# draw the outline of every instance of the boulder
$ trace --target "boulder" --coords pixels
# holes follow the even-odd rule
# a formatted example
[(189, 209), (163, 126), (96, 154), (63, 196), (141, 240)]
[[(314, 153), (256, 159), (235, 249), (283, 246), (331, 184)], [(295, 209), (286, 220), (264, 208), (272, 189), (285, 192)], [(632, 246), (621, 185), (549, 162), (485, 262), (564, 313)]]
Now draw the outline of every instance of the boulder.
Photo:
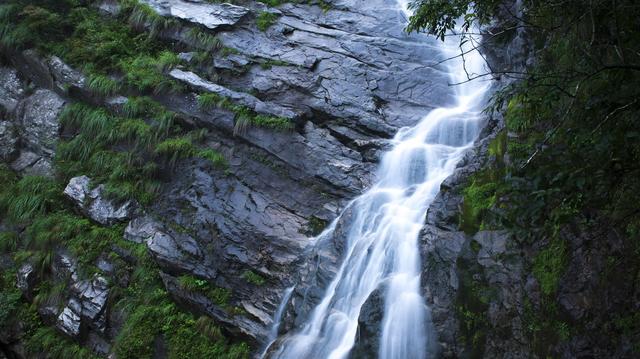
[(74, 338), (79, 336), (81, 332), (81, 318), (82, 308), (80, 303), (75, 299), (73, 298), (69, 300), (67, 305), (59, 315), (56, 323), (56, 327), (65, 334), (69, 336)]
[(23, 145), (38, 155), (49, 158), (52, 158), (55, 152), (55, 147), (59, 136), (60, 126), (58, 119), (60, 113), (64, 107), (65, 101), (52, 91), (43, 89), (39, 89), (32, 95), (21, 101), (16, 109), (16, 123)]
[(152, 7), (159, 15), (167, 17), (173, 17), (195, 24), (204, 26), (210, 29), (215, 30), (221, 27), (230, 26), (235, 24), (251, 10), (240, 6), (224, 3), (215, 3), (199, 0), (142, 0), (141, 2), (145, 3)]
[(28, 263), (22, 265), (19, 269), (17, 273), (16, 284), (17, 286), (27, 298), (31, 298), (32, 292), (38, 280), (37, 274), (33, 265)]
[(86, 176), (79, 176), (71, 179), (64, 191), (65, 195), (72, 200), (83, 213), (98, 223), (105, 225), (112, 225), (119, 222), (123, 222), (132, 217), (138, 207), (137, 202), (130, 200), (120, 204), (105, 198), (103, 194), (104, 189), (104, 185), (99, 185), (91, 190), (90, 185), (91, 179)]
[(104, 333), (106, 322), (106, 315), (105, 311), (109, 292), (107, 280), (103, 277), (96, 275), (93, 279), (80, 281), (74, 284), (72, 289), (81, 305), (81, 310), (80, 315), (88, 324), (92, 328)]

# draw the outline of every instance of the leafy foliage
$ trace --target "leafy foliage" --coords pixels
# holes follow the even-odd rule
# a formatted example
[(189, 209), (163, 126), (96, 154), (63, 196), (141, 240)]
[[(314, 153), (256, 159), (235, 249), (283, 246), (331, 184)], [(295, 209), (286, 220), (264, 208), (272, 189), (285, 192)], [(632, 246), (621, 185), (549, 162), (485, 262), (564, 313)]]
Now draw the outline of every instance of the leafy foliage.
[[(495, 95), (490, 109), (504, 113), (507, 132), (499, 142), (489, 148), (490, 155), (503, 158), (504, 170), (500, 175), (488, 177), (482, 172), (474, 176), (464, 194), (468, 217), (491, 221), (509, 229), (526, 245), (538, 249), (530, 269), (540, 285), (542, 296), (535, 308), (530, 302), (523, 319), (534, 344), (533, 352), (541, 357), (552, 355), (552, 347), (582, 329), (580, 323), (568, 324), (562, 320), (562, 313), (557, 307), (558, 284), (570, 257), (567, 230), (590, 233), (605, 221), (616, 232), (626, 234), (624, 262), (634, 267), (630, 271), (637, 273), (640, 267), (637, 255), (640, 214), (637, 206), (640, 190), (640, 128), (637, 120), (640, 109), (640, 41), (637, 28), (640, 9), (632, 0), (579, 2), (534, 1), (525, 4), (516, 16), (508, 4), (493, 1), (473, 2), (465, 0), (419, 0), (414, 2), (415, 12), (408, 29), (412, 31), (427, 30), (443, 39), (447, 31), (459, 26), (457, 19), (465, 14), (461, 31), (469, 31), (475, 23), (485, 23), (493, 14), (499, 14), (505, 22), (504, 28), (485, 37), (489, 45), (505, 43), (517, 36), (528, 37), (534, 48), (525, 69), (491, 74), (518, 80)], [(598, 330), (606, 331), (611, 322)], [(619, 332), (611, 340), (629, 340), (617, 338)], [(621, 311), (631, 309), (620, 306)]]

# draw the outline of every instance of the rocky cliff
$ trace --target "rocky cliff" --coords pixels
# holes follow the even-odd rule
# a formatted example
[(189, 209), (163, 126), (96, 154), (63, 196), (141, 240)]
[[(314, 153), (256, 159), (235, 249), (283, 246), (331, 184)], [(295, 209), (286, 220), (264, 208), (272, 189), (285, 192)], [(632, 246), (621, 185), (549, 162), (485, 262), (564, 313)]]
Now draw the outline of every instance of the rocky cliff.
[[(0, 258), (2, 270), (15, 271), (22, 299), (33, 304), (44, 324), (100, 356), (113, 356), (123, 336), (133, 338), (137, 318), (121, 299), (134, 290), (142, 268), (157, 273), (163, 290), (185, 312), (213, 319), (228, 339), (247, 342), (251, 348), (237, 357), (263, 349), (285, 289), (296, 285), (280, 329), (283, 333), (298, 325), (319, 298), (334, 272), (342, 251), (340, 223), (336, 223), (336, 237), (324, 244), (313, 240), (350, 201), (374, 181), (379, 154), (399, 128), (415, 123), (433, 108), (447, 104), (451, 97), (434, 38), (403, 32), (406, 21), (395, 0), (332, 0), (284, 3), (276, 7), (253, 1), (235, 1), (231, 4), (196, 0), (141, 0), (131, 14), (127, 2), (108, 0), (88, 2), (89, 10), (119, 21), (126, 15), (130, 26), (170, 48), (179, 60), (160, 70), (162, 78), (178, 90), (156, 92), (124, 85), (115, 91), (97, 91), (93, 75), (48, 51), (2, 46), (0, 81), (0, 159), (21, 177), (42, 176), (65, 181), (56, 198), (70, 211), (87, 220), (84, 228), (108, 228), (119, 236), (92, 248), (80, 248), (95, 253), (86, 264), (73, 242), (56, 243), (44, 267), (23, 252), (7, 250)], [(638, 303), (638, 293), (626, 297), (622, 286), (605, 287), (605, 278), (634, 282), (636, 274), (620, 265), (612, 270), (606, 259), (615, 256), (630, 261), (626, 245), (615, 232), (562, 229), (571, 253), (551, 305), (531, 267), (544, 245), (530, 244), (496, 225), (469, 231), (464, 224), (465, 189), (477, 171), (498, 170), (508, 158), (500, 141), (506, 133), (500, 112), (487, 118), (487, 126), (473, 150), (468, 153), (453, 176), (446, 181), (428, 213), (421, 236), (424, 292), (430, 306), (441, 357), (539, 357), (551, 347), (553, 355), (564, 357), (631, 357), (631, 342), (613, 343), (598, 337), (597, 329), (608, 323), (607, 315)], [(175, 114), (177, 124), (187, 131), (202, 130), (201, 146), (219, 152), (228, 164), (222, 169), (201, 156), (180, 156), (161, 177), (157, 195), (147, 204), (142, 198), (115, 199), (108, 185), (83, 172), (71, 178), (62, 173), (58, 142), (65, 142), (77, 135), (63, 117), (64, 110), (82, 102), (119, 116), (126, 115), (138, 96), (144, 96)], [(483, 50), (493, 68), (518, 69), (531, 61), (525, 32), (512, 31), (497, 40), (487, 42)], [(26, 343), (28, 326), (19, 321), (0, 331), (0, 357), (19, 358), (35, 356)], [(381, 304), (374, 298), (368, 306), (355, 356), (371, 357), (380, 323)], [(153, 335), (140, 357), (174, 357), (168, 336)], [(26, 240), (32, 236), (29, 221), (7, 219), (0, 220), (0, 230)], [(51, 282), (60, 289), (45, 301), (37, 295)], [(130, 81), (123, 71), (110, 71), (107, 77), (116, 83)], [(534, 315), (553, 304), (553, 319)], [(491, 30), (507, 27), (497, 19)], [(204, 98), (214, 98), (214, 105), (204, 105)], [(243, 125), (243, 113), (252, 119)], [(127, 147), (119, 142), (116, 151)]]
[[(157, 31), (149, 19), (138, 24), (143, 32), (153, 32), (158, 41), (173, 43), (181, 61), (162, 75), (181, 86), (178, 92), (151, 94), (152, 99), (175, 114), (183, 127), (207, 130), (203, 143), (221, 153), (229, 164), (223, 172), (199, 158), (181, 160), (163, 180), (160, 192), (152, 203), (141, 205), (133, 199), (123, 203), (107, 197), (104, 186), (87, 176), (72, 177), (63, 192), (70, 206), (93, 222), (105, 226), (126, 225), (122, 234), (126, 240), (144, 244), (159, 269), (164, 287), (176, 302), (193, 312), (210, 316), (233, 336), (250, 342), (256, 350), (264, 343), (282, 293), (302, 275), (315, 273), (312, 236), (322, 230), (348, 202), (372, 182), (380, 151), (399, 128), (414, 123), (432, 108), (446, 104), (449, 98), (446, 76), (435, 64), (439, 57), (432, 38), (403, 33), (405, 19), (394, 0), (323, 2), (319, 4), (284, 4), (276, 8), (250, 1), (227, 4), (178, 0), (174, 1), (142, 1), (142, 8), (164, 18), (168, 24)], [(2, 147), (3, 161), (22, 176), (66, 177), (55, 169), (56, 141), (74, 135), (59, 119), (65, 107), (80, 102), (102, 107), (113, 113), (121, 113), (138, 93), (134, 88), (106, 94), (95, 91), (91, 77), (57, 57), (36, 50), (4, 48), (5, 65), (2, 70), (3, 95)], [(115, 244), (91, 264), (98, 269), (93, 278), (75, 270), (78, 261), (61, 245), (56, 248), (50, 270), (66, 288), (55, 305), (40, 306), (41, 316), (63, 334), (106, 356), (123, 323), (122, 312), (110, 306), (113, 291), (127, 288), (127, 280), (136, 262), (132, 255)], [(237, 105), (259, 115), (290, 120), (290, 129), (280, 130), (257, 126), (239, 130)], [(19, 286), (28, 301), (42, 279), (28, 260), (19, 266)], [(222, 304), (179, 283), (188, 277), (230, 293)], [(301, 313), (313, 302), (308, 293), (322, 293), (322, 282), (311, 281), (297, 289), (293, 301)], [(109, 17), (119, 17), (123, 6), (115, 1), (97, 1), (91, 9)], [(18, 331), (2, 337), (6, 355), (24, 355)], [(197, 100), (207, 93), (225, 99), (232, 105), (205, 107)], [(206, 47), (201, 37), (215, 35), (219, 44), (203, 59), (197, 58)], [(323, 254), (331, 263), (323, 275), (331, 272), (339, 253), (332, 249)], [(264, 17), (272, 19), (266, 28), (259, 22)], [(114, 263), (112, 251), (123, 253)], [(111, 73), (116, 82), (123, 74)]]

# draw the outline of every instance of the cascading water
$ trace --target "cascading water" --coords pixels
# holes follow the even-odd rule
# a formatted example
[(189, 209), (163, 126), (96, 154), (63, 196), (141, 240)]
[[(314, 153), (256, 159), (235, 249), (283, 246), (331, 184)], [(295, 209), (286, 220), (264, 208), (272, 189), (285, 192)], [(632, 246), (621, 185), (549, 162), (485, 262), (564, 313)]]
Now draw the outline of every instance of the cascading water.
[[(355, 342), (358, 329), (358, 320), (362, 307), (376, 289), (383, 289), (385, 306), (378, 355), (382, 359), (423, 359), (429, 356), (431, 342), (429, 310), (421, 293), (418, 236), (423, 225), (427, 209), (438, 192), (441, 182), (452, 174), (463, 153), (471, 146), (481, 125), (481, 112), (491, 82), (467, 81), (469, 75), (484, 73), (484, 60), (477, 51), (470, 51), (462, 57), (444, 62), (452, 83), (465, 83), (455, 87), (455, 106), (434, 109), (414, 127), (401, 129), (392, 141), (393, 149), (382, 158), (377, 184), (349, 204), (348, 209), (352, 216), (348, 225), (346, 249), (342, 264), (320, 303), (313, 310), (305, 325), (295, 334), (285, 339), (272, 357), (284, 359), (324, 358), (335, 359), (347, 357)], [(453, 35), (442, 44), (442, 54), (446, 59), (460, 54), (459, 38)], [(328, 238), (333, 235), (334, 224), (317, 239)], [(407, 2), (401, 0), (399, 5), (408, 16)]]

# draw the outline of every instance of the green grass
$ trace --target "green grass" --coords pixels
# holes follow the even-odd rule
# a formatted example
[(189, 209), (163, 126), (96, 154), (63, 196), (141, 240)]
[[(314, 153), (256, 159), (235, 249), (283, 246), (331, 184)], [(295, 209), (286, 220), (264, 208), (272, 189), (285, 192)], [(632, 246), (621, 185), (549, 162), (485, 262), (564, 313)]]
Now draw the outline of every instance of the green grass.
[(187, 40), (191, 45), (195, 47), (206, 51), (211, 52), (217, 49), (221, 46), (220, 40), (215, 36), (197, 28), (191, 28), (187, 33)]
[(249, 283), (257, 286), (261, 286), (265, 284), (266, 280), (261, 276), (250, 270), (248, 270), (243, 273), (243, 278)]
[(46, 177), (32, 176), (25, 176), (13, 184), (7, 183), (3, 184), (5, 187), (0, 196), (0, 208), (10, 220), (19, 223), (25, 223), (51, 210), (58, 209), (62, 201), (62, 187), (52, 179)]
[(264, 32), (265, 31), (275, 23), (278, 18), (278, 15), (270, 12), (263, 11), (258, 14), (258, 15), (256, 19), (256, 24), (259, 30)]
[(140, 31), (145, 30), (148, 26), (149, 32), (149, 36), (153, 37), (157, 36), (160, 32), (177, 25), (176, 21), (170, 18), (164, 17), (160, 15), (148, 5), (140, 3), (136, 1), (125, 1), (132, 7), (128, 21), (132, 26)]
[(131, 59), (127, 58), (122, 60), (119, 65), (124, 74), (124, 79), (129, 87), (142, 93), (146, 93), (151, 92), (156, 94), (166, 92), (176, 92), (182, 89), (174, 80), (169, 78), (164, 74), (163, 69), (174, 64), (170, 62), (178, 58), (171, 58), (166, 52), (161, 54), (162, 57), (157, 58), (147, 55), (141, 54)]
[(105, 75), (90, 74), (87, 79), (87, 85), (90, 90), (96, 94), (102, 96), (108, 96), (116, 94), (120, 89), (119, 83), (115, 80)]
[(239, 134), (245, 132), (249, 127), (253, 126), (283, 131), (294, 129), (294, 124), (287, 118), (258, 114), (246, 106), (234, 104), (227, 98), (214, 93), (205, 93), (198, 95), (198, 99), (199, 108), (206, 109), (210, 109), (216, 107), (228, 110), (235, 114), (235, 121), (234, 134)]

